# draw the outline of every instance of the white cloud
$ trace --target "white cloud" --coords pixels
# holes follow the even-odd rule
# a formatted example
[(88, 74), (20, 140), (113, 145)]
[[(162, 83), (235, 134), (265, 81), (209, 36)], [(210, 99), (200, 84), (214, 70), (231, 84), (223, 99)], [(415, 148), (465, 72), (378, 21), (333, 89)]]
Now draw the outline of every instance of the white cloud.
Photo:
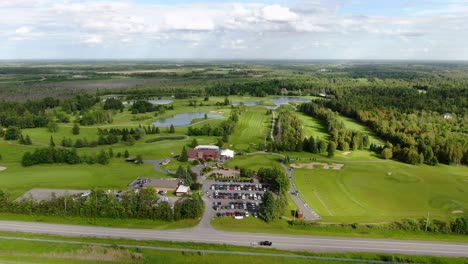
[[(141, 57), (201, 56), (212, 57), (227, 57), (242, 54), (246, 57), (271, 56), (282, 56), (284, 50), (291, 50), (291, 55), (303, 58), (317, 55), (335, 57), (365, 54), (371, 50), (376, 54), (394, 54), (392, 50), (423, 48), (427, 39), (434, 41), (434, 48), (420, 54), (441, 58), (447, 54), (463, 55), (467, 58), (468, 34), (466, 10), (466, 0), (437, 1), (437, 4), (415, 5), (410, 7), (411, 12), (394, 15), (378, 15), (366, 14), (364, 9), (361, 15), (341, 11), (344, 0), (299, 0), (283, 1), (279, 4), (269, 4), (243, 1), (236, 3), (217, 2), (176, 4), (146, 4), (136, 0), (102, 0), (98, 1), (78, 0), (0, 0), (0, 41), (4, 42), (26, 40), (23, 49), (32, 49), (38, 45), (51, 47), (51, 53), (74, 54), (74, 49), (97, 49), (103, 46), (115, 57), (128, 55), (120, 49), (129, 45), (139, 48), (131, 52)], [(16, 55), (5, 49), (0, 49), (0, 58)], [(56, 46), (64, 47), (57, 51)], [(318, 45), (313, 43), (328, 43)]]
[(297, 14), (293, 12), (287, 7), (284, 7), (276, 4), (274, 5), (270, 5), (263, 7), (262, 11), (263, 15), (263, 18), (268, 21), (283, 22), (288, 22), (297, 20), (299, 18)]
[(32, 32), (32, 28), (27, 26), (24, 26), (17, 28), (15, 31), (16, 34), (19, 35), (23, 36), (27, 35)]
[(81, 44), (82, 43), (90, 45), (95, 45), (102, 44), (103, 42), (103, 38), (101, 36), (95, 35), (90, 35), (85, 37), (81, 40)]

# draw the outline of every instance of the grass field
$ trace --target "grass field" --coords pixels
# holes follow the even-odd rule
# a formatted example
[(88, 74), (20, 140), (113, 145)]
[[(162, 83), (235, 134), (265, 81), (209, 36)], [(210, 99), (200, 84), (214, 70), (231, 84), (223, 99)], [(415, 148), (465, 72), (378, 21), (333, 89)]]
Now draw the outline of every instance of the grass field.
[(343, 170), (326, 170), (320, 167), (312, 169), (295, 169), (294, 176), (295, 182), (300, 191), (302, 196), (312, 208), (318, 212), (324, 222), (384, 222), (406, 218), (418, 218), (427, 216), (438, 219), (447, 220), (468, 212), (468, 183), (466, 182), (468, 171), (467, 167), (458, 167), (442, 165), (435, 167), (425, 165), (415, 166), (392, 161), (386, 162), (350, 162), (345, 163)]
[(241, 262), (250, 263), (291, 263), (295, 264), (310, 263), (345, 263), (352, 259), (354, 263), (360, 263), (360, 260), (387, 261), (410, 263), (465, 263), (463, 258), (431, 257), (365, 253), (329, 253), (295, 252), (259, 247), (246, 247), (221, 244), (208, 244), (160, 241), (141, 241), (118, 239), (102, 239), (82, 237), (66, 237), (2, 232), (0, 236), (0, 263), (7, 263), (147, 263), (237, 263)]
[(385, 142), (377, 136), (376, 136), (374, 132), (372, 131), (367, 127), (360, 124), (355, 120), (351, 118), (340, 116), (340, 119), (344, 122), (345, 128), (353, 130), (362, 131), (368, 134), (371, 143), (383, 145)]
[(268, 135), (269, 137), (269, 130), (271, 126), (271, 115), (266, 115), (267, 108), (260, 106), (255, 107), (247, 107), (247, 111), (241, 115), (240, 115), (238, 123), (233, 133), (230, 137), (229, 144), (232, 144), (232, 147), (237, 151), (246, 151), (250, 147), (251, 151), (256, 151), (259, 143), (263, 143), (265, 140), (265, 136)]
[(279, 164), (282, 160), (281, 156), (271, 155), (257, 154), (259, 155), (249, 155), (237, 156), (232, 160), (225, 164), (229, 167), (233, 168), (236, 166), (250, 169), (257, 170), (262, 167), (265, 167), (280, 166)]
[(323, 125), (317, 118), (309, 116), (303, 113), (299, 112), (294, 112), (295, 115), (300, 119), (303, 124), (304, 128), (304, 136), (308, 137), (308, 138), (312, 136), (313, 138), (319, 137), (326, 140), (330, 137), (329, 136), (324, 126)]

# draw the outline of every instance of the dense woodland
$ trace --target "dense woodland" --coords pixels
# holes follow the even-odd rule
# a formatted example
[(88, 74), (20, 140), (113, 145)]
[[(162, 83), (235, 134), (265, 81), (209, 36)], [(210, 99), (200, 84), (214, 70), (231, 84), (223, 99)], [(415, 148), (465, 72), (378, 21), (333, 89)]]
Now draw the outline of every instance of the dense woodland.
[[(78, 67), (69, 62), (55, 67), (40, 64), (15, 66), (0, 64), (0, 79), (5, 78), (4, 82), (0, 83), (0, 94), (4, 100), (0, 102), (0, 127), (5, 128), (15, 127), (11, 134), (0, 133), (11, 140), (21, 139), (22, 144), (29, 144), (28, 135), (22, 135), (20, 129), (42, 127), (53, 131), (59, 123), (76, 123), (84, 126), (112, 123), (114, 114), (124, 109), (122, 102), (126, 100), (135, 101), (129, 112), (134, 114), (152, 112), (156, 115), (169, 109), (173, 106), (155, 106), (148, 103), (147, 99), (162, 97), (189, 98), (207, 98), (211, 96), (247, 95), (262, 97), (269, 95), (310, 95), (316, 98), (313, 102), (300, 107), (300, 111), (323, 120), (330, 135), (330, 143), (315, 137), (304, 139), (300, 132), (299, 123), (287, 112), (279, 114), (275, 128), (275, 140), (268, 148), (283, 151), (297, 150), (321, 153), (334, 148), (341, 150), (369, 148), (387, 158), (391, 158), (414, 164), (425, 163), (432, 165), (442, 163), (459, 165), (468, 163), (468, 65), (461, 63), (363, 62), (336, 62), (326, 64), (314, 62), (252, 62), (245, 64), (235, 62), (222, 64), (194, 63), (182, 66), (167, 63), (133, 62), (132, 69), (177, 69), (169, 73), (160, 73), (121, 75), (117, 71), (128, 69), (130, 64), (108, 63), (82, 65)], [(346, 128), (337, 117), (337, 113), (353, 118), (369, 128), (387, 143), (381, 146), (370, 144), (367, 134)], [(200, 129), (190, 129), (189, 135), (211, 135), (222, 136), (225, 141), (236, 123), (230, 119), (218, 127), (205, 126)], [(97, 140), (91, 139), (92, 145), (96, 142), (115, 142), (114, 136), (103, 135)], [(84, 146), (83, 142), (71, 142), (64, 138), (62, 146)], [(114, 95), (102, 103), (100, 98), (108, 94)], [(157, 133), (152, 128), (144, 133)]]

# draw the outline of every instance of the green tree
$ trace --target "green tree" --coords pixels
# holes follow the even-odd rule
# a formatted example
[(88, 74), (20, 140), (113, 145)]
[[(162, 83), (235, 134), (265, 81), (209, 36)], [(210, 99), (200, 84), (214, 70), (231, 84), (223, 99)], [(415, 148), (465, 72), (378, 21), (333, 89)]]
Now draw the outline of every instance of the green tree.
[(266, 222), (270, 222), (274, 220), (275, 219), (275, 215), (276, 203), (273, 193), (270, 191), (266, 191), (264, 194), (262, 201), (262, 213)]
[(110, 158), (107, 152), (102, 149), (98, 155), (97, 158), (97, 162), (100, 164), (105, 165), (109, 164), (110, 160)]
[(197, 139), (194, 138), (191, 143), (191, 147), (194, 148), (198, 146), (199, 145)]
[(176, 172), (176, 174), (175, 174), (177, 178), (183, 179), (185, 176), (185, 171), (184, 169), (180, 164)]
[(109, 148), (108, 153), (110, 158), (113, 158), (114, 157), (114, 153), (112, 148)]
[(54, 141), (53, 136), (50, 136), (50, 144), (48, 144), (52, 147), (55, 147), (56, 146)]
[(72, 129), (72, 134), (75, 135), (79, 135), (80, 133), (80, 128), (79, 124), (75, 122)]
[(327, 153), (328, 153), (327, 157), (330, 158), (332, 158), (334, 156), (336, 148), (336, 146), (335, 142), (330, 141), (328, 144), (327, 149)]
[(124, 155), (125, 158), (128, 158), (130, 155), (128, 150), (125, 150)]
[(128, 135), (127, 138), (126, 143), (130, 146), (134, 145), (135, 144), (135, 140), (133, 136), (132, 135)]
[(168, 132), (171, 133), (175, 133), (175, 129), (173, 124), (171, 124), (171, 126), (169, 128)]
[(184, 162), (188, 161), (188, 153), (185, 147), (186, 146), (184, 146), (181, 153), (180, 160), (180, 161)]
[(54, 121), (49, 121), (49, 123), (47, 125), (48, 130), (53, 133), (57, 132), (58, 130), (58, 124)]
[(19, 139), (20, 135), (21, 135), (21, 131), (18, 127), (14, 126), (9, 126), (6, 131), (4, 136), (5, 140), (15, 140)]
[(30, 135), (26, 135), (25, 142), (26, 145), (32, 145), (32, 141), (30, 137), (28, 136)]
[(393, 152), (391, 148), (384, 148), (381, 153), (382, 157), (385, 159), (391, 159), (393, 156)]

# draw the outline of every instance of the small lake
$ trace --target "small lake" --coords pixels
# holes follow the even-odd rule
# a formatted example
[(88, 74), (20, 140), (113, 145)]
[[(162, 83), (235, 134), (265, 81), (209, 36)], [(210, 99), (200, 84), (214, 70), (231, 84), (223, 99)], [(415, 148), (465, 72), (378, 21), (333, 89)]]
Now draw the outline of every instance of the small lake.
[[(245, 102), (241, 102), (246, 106), (256, 106), (261, 104), (263, 102), (257, 101), (247, 101)], [(241, 103), (239, 102), (233, 102), (232, 104), (233, 106), (237, 106)]]
[[(165, 105), (173, 103), (173, 100), (148, 100), (148, 102), (154, 105)], [(134, 101), (130, 101), (132, 100), (128, 101), (123, 101), (122, 103), (125, 105), (133, 105)]]
[(148, 100), (149, 103), (156, 105), (165, 105), (170, 104), (174, 101), (170, 100)]
[(275, 97), (277, 98), (272, 98), (271, 101), (278, 106), (288, 104), (291, 102), (309, 102), (312, 100), (299, 97)]
[(163, 127), (168, 127), (172, 124), (174, 127), (178, 127), (190, 125), (192, 121), (192, 120), (197, 119), (204, 118), (206, 113), (208, 118), (219, 118), (223, 116), (222, 114), (215, 113), (195, 112), (193, 113), (189, 113), (177, 114), (169, 118), (164, 119), (160, 119), (153, 123), (154, 126)]

